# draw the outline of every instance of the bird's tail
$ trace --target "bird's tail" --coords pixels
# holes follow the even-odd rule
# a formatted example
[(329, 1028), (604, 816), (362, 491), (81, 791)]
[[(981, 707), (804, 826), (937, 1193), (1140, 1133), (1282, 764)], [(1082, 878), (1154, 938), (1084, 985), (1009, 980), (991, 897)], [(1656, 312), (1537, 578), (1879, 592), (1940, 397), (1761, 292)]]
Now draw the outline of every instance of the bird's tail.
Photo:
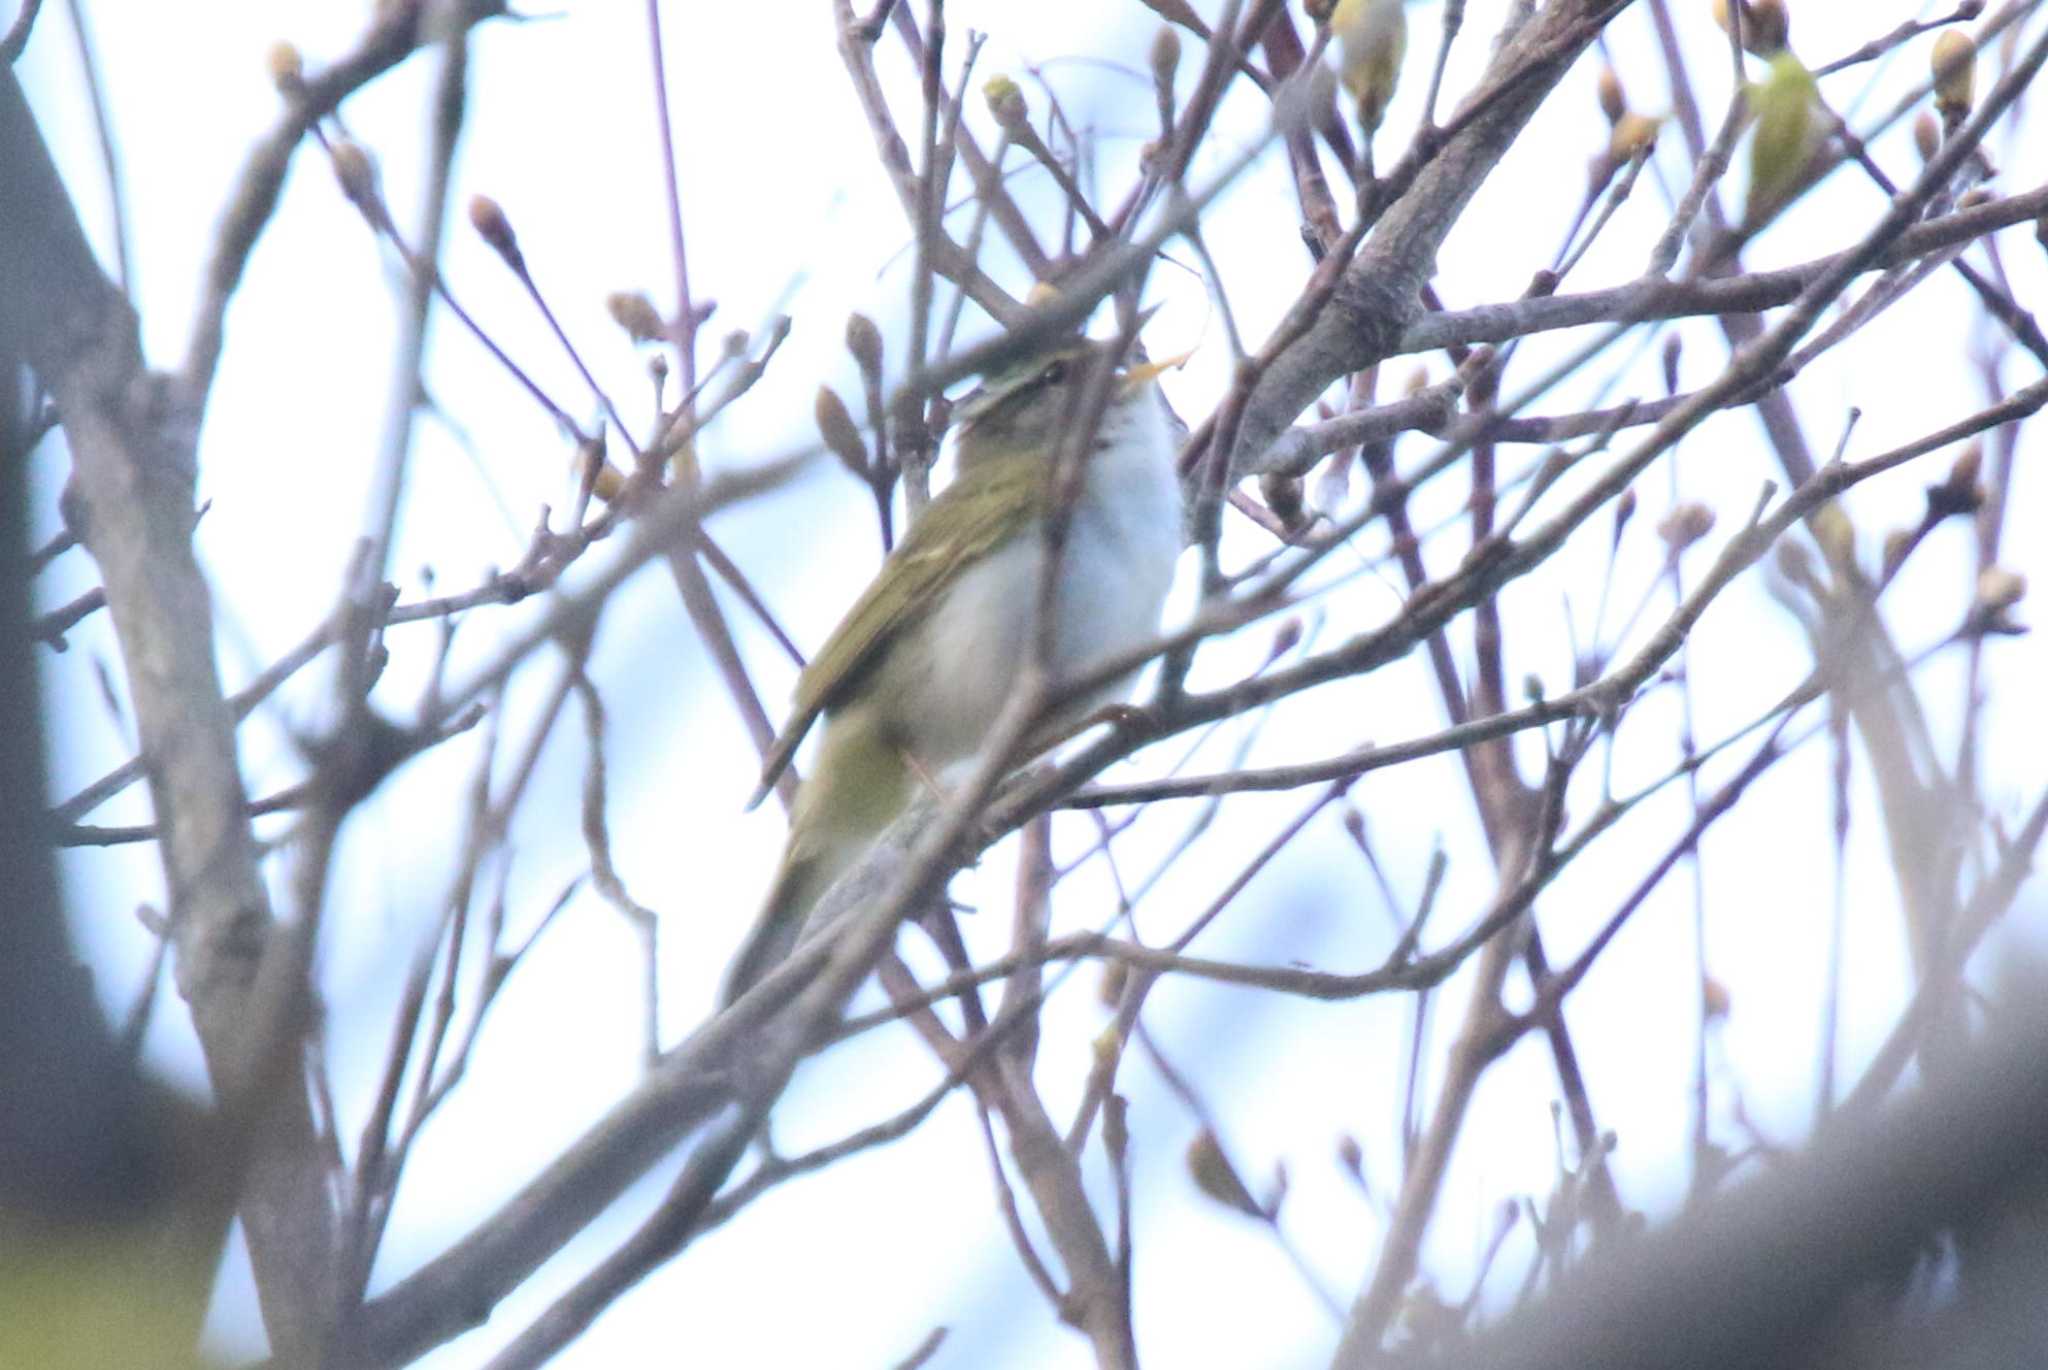
[(727, 971), (719, 995), (718, 1008), (728, 1007), (788, 956), (794, 948), (822, 886), (818, 860), (800, 855), (793, 840), (761, 911)]
[(800, 790), (778, 873), (759, 916), (727, 973), (719, 1001), (720, 1008), (730, 1005), (789, 955), (799, 941), (815, 905), (842, 873), (859, 859), (876, 836), (901, 813), (910, 796), (910, 774), (901, 751), (861, 712), (830, 718), (817, 765)]

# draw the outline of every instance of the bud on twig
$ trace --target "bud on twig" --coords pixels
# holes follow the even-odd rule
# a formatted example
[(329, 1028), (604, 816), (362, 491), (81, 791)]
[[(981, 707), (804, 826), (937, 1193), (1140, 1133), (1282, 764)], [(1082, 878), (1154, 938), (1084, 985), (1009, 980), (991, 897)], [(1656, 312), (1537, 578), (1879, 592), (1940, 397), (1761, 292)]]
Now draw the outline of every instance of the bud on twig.
[(1817, 599), (1823, 595), (1823, 588), (1815, 574), (1811, 556), (1804, 543), (1792, 538), (1780, 539), (1775, 548), (1774, 557), (1776, 568), (1789, 581)]
[(1666, 543), (1674, 557), (1709, 534), (1715, 523), (1714, 512), (1702, 503), (1688, 501), (1675, 506), (1657, 523), (1657, 532)]
[(820, 385), (814, 404), (814, 417), (824, 443), (850, 472), (864, 480), (868, 478), (868, 453), (859, 430), (842, 400), (831, 387)]
[(1339, 1136), (1336, 1149), (1336, 1154), (1339, 1165), (1357, 1182), (1364, 1184), (1362, 1146), (1353, 1135), (1346, 1133)]
[(1247, 1216), (1263, 1219), (1267, 1216), (1250, 1193), (1224, 1153), (1213, 1131), (1205, 1127), (1190, 1144), (1186, 1157), (1187, 1168), (1198, 1189), (1208, 1197)]
[(627, 476), (607, 460), (602, 435), (586, 439), (579, 445), (575, 460), (575, 467), (580, 480), (588, 482), (591, 492), (608, 503), (618, 498), (627, 485)]
[(1155, 86), (1166, 92), (1171, 92), (1182, 53), (1182, 43), (1176, 28), (1170, 25), (1163, 25), (1156, 34), (1148, 52), (1149, 63)]
[(334, 143), (331, 154), (332, 166), (344, 193), (364, 214), (374, 220), (379, 217), (379, 204), (375, 166), (367, 153), (359, 144), (343, 138)]
[(1617, 74), (1611, 66), (1603, 66), (1598, 75), (1596, 88), (1599, 105), (1611, 126), (1617, 123), (1628, 113), (1627, 102)]
[[(1744, 49), (1756, 56), (1768, 58), (1787, 49), (1789, 44), (1789, 19), (1782, 0), (1738, 0), (1742, 19), (1742, 42)], [(1725, 33), (1731, 28), (1730, 0), (1714, 0), (1713, 11), (1716, 22)]]
[(1625, 112), (1612, 129), (1608, 152), (1614, 163), (1625, 163), (1648, 152), (1654, 145), (1661, 125), (1660, 119), (1632, 112)]
[(637, 343), (659, 342), (666, 334), (659, 312), (645, 294), (640, 292), (615, 292), (607, 296), (606, 305), (611, 318)]
[(1097, 998), (1105, 1008), (1115, 1009), (1120, 1006), (1125, 988), (1129, 980), (1129, 964), (1119, 959), (1108, 959), (1103, 962), (1097, 985)]
[(1967, 445), (1955, 460), (1943, 481), (1927, 488), (1927, 513), (1930, 521), (1952, 516), (1974, 515), (1983, 504), (1985, 492), (1979, 483), (1982, 459), (1981, 445), (1973, 442)]
[(2018, 604), (2026, 595), (2027, 581), (2023, 574), (1995, 565), (1987, 567), (1979, 574), (1977, 586), (1977, 603), (1980, 608), (1994, 614), (2000, 614)]
[(1938, 151), (1940, 143), (1940, 132), (1938, 124), (1931, 114), (1924, 110), (1915, 117), (1912, 131), (1916, 149), (1923, 163), (1931, 161)]
[(845, 345), (859, 367), (865, 380), (871, 384), (879, 384), (882, 373), (884, 351), (883, 342), (878, 328), (871, 318), (858, 312), (849, 315), (845, 329)]
[(983, 84), (983, 96), (990, 112), (1000, 126), (1013, 132), (1028, 125), (1029, 108), (1023, 93), (1015, 81), (1006, 75), (998, 74), (988, 78)]
[(1705, 976), (1702, 981), (1702, 1013), (1709, 1020), (1725, 1019), (1732, 1009), (1732, 997), (1725, 984), (1711, 976)]
[(1966, 631), (1982, 634), (2016, 635), (2025, 632), (2024, 627), (2012, 619), (2010, 612), (2025, 596), (2028, 584), (2024, 575), (2000, 566), (1987, 566), (1979, 573), (1975, 602)]
[(1811, 524), (1812, 535), (1832, 567), (1853, 567), (1856, 559), (1856, 529), (1838, 503), (1830, 503), (1822, 506), (1815, 514)]
[(479, 235), (515, 271), (523, 273), (526, 268), (512, 228), (500, 205), (489, 196), (478, 194), (469, 200), (468, 215), (472, 226)]
[(1957, 29), (1948, 28), (1937, 37), (1931, 53), (1931, 68), (1934, 85), (1936, 108), (1950, 126), (1958, 123), (1968, 116), (1973, 103), (1976, 46), (1969, 36)]
[(1768, 57), (1789, 48), (1789, 20), (1784, 0), (1746, 0), (1745, 44), (1757, 56)]
[(1104, 1146), (1113, 1163), (1120, 1168), (1125, 1164), (1129, 1140), (1127, 1116), (1128, 1110), (1127, 1100), (1112, 1091), (1105, 1097), (1103, 1108), (1103, 1132)]
[(274, 87), (288, 100), (294, 100), (304, 93), (303, 63), (301, 55), (297, 48), (289, 42), (281, 41), (272, 45), (266, 55), (266, 64)]

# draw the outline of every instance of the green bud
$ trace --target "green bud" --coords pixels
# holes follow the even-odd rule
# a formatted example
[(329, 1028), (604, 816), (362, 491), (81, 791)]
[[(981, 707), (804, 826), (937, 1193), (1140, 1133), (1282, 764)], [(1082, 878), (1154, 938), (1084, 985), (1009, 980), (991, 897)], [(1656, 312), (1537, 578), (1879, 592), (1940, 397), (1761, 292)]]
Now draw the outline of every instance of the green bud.
[(1223, 1151), (1219, 1141), (1211, 1129), (1204, 1128), (1191, 1143), (1186, 1156), (1186, 1164), (1191, 1177), (1201, 1192), (1218, 1203), (1251, 1217), (1263, 1219), (1266, 1215), (1249, 1191)]
[(1015, 81), (1006, 75), (999, 74), (988, 77), (983, 86), (983, 96), (989, 110), (999, 125), (1007, 129), (1015, 129), (1028, 124), (1029, 108), (1023, 93)]
[(1943, 31), (1935, 41), (1930, 58), (1937, 110), (1951, 123), (1967, 117), (1973, 104), (1976, 46), (1969, 36), (1957, 29), (1951, 28)]
[(814, 416), (824, 443), (850, 472), (865, 480), (868, 475), (868, 456), (865, 441), (841, 398), (828, 386), (820, 386), (814, 403)]

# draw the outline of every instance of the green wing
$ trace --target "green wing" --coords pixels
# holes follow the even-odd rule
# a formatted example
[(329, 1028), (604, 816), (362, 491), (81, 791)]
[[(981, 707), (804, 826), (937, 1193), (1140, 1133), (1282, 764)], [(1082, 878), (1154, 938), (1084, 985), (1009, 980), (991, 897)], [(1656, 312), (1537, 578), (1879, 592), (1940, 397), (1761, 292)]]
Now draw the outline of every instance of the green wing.
[(765, 758), (755, 804), (772, 788), (817, 717), (840, 702), (844, 691), (900, 631), (923, 617), (950, 580), (953, 567), (984, 557), (1022, 527), (1036, 526), (1035, 518), (1018, 518), (1018, 511), (1042, 503), (1046, 463), (1034, 453), (1009, 459), (985, 458), (955, 479), (927, 508), (798, 679), (791, 715)]

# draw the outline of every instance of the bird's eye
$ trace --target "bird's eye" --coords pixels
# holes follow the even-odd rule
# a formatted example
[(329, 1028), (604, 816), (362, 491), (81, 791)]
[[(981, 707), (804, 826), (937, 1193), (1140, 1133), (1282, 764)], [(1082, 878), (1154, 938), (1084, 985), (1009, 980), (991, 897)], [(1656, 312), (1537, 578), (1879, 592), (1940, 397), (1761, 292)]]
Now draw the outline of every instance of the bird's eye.
[(1066, 377), (1067, 367), (1067, 362), (1063, 359), (1053, 361), (1044, 368), (1039, 379), (1042, 384), (1052, 385), (1060, 383)]

